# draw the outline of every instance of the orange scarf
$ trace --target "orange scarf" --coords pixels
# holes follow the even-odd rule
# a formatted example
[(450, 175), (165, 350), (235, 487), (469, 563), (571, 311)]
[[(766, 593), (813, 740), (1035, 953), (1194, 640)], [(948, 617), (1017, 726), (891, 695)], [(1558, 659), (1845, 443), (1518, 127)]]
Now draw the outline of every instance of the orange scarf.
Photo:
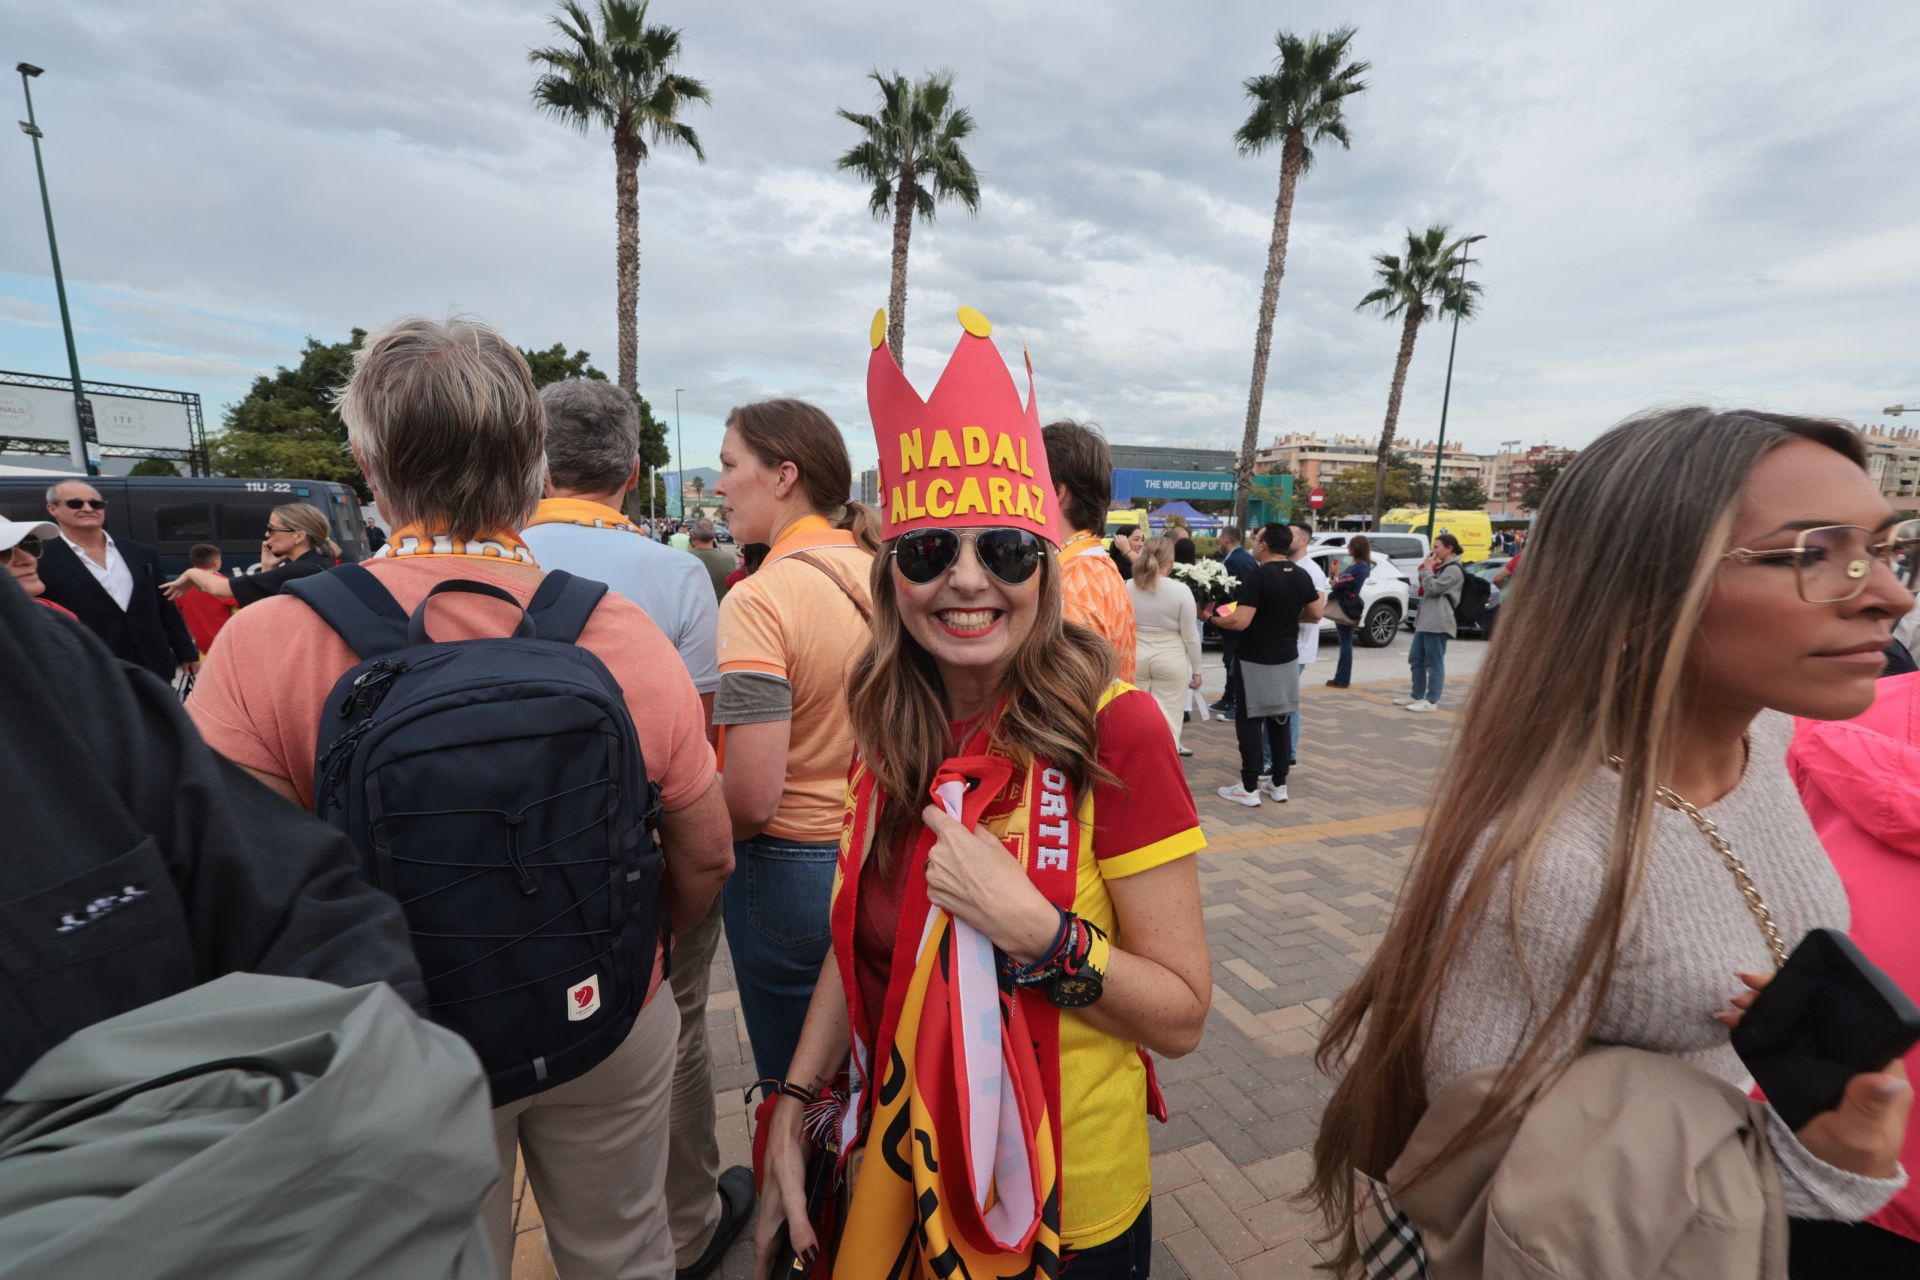
[(583, 499), (554, 497), (543, 499), (527, 528), (550, 524), (570, 524), (583, 527), (611, 529), (647, 536), (621, 512), (603, 504)]

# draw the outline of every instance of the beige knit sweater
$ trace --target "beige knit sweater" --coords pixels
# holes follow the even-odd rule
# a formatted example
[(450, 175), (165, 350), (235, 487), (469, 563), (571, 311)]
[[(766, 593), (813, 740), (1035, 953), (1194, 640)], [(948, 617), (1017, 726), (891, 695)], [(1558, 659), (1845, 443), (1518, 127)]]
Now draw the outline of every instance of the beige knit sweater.
[[(1601, 1005), (1593, 1040), (1669, 1054), (1746, 1089), (1752, 1082), (1715, 1015), (1741, 987), (1734, 971), (1769, 972), (1773, 964), (1764, 937), (1724, 863), (1685, 814), (1657, 807), (1642, 887), (1629, 912), (1610, 989)], [(1565, 987), (1587, 925), (1599, 901), (1620, 789), (1617, 775), (1603, 769), (1580, 790), (1541, 846), (1531, 887), (1517, 919), (1519, 954), (1507, 924), (1512, 901), (1503, 882), (1457, 965), (1435, 1013), (1425, 1072), (1429, 1097), (1462, 1073), (1509, 1062)], [(1790, 717), (1768, 711), (1753, 723), (1748, 771), (1736, 789), (1704, 811), (1745, 864), (1790, 950), (1813, 927), (1848, 928), (1850, 916), (1845, 892), (1802, 808), (1784, 763), (1793, 728)], [(1789, 1212), (1797, 1217), (1860, 1220), (1880, 1208), (1906, 1181), (1861, 1178), (1818, 1161), (1770, 1111)]]

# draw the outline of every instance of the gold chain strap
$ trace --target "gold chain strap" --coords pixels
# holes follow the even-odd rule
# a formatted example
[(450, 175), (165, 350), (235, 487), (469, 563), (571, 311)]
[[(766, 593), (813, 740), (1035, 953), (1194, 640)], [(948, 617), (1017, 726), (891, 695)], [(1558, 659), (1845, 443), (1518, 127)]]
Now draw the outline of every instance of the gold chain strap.
[[(1756, 887), (1745, 865), (1719, 831), (1717, 825), (1697, 807), (1667, 786), (1656, 786), (1656, 795), (1663, 803), (1687, 816), (1707, 840), (1733, 877), (1767, 943), (1777, 970), (1786, 963), (1787, 950), (1770, 911)], [(1619, 756), (1609, 756), (1609, 764), (1617, 770), (1624, 764)]]
[(1657, 787), (1657, 794), (1662, 801), (1686, 815), (1702, 833), (1729, 870), (1757, 923), (1773, 956), (1776, 970), (1785, 964), (1787, 951), (1770, 912), (1744, 864), (1718, 830), (1717, 825), (1695, 806), (1667, 787)]

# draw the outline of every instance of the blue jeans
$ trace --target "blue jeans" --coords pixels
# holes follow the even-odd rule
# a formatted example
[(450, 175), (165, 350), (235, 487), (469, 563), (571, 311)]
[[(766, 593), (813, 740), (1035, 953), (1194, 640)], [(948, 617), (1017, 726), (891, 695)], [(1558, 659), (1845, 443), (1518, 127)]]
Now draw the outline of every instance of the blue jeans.
[[(1300, 712), (1303, 708), (1303, 702), (1289, 718), (1289, 765), (1295, 764), (1297, 759), (1301, 728), (1301, 717)], [(1303, 662), (1299, 667), (1301, 675), (1301, 684), (1304, 691), (1308, 666)]]
[(761, 835), (735, 844), (736, 865), (723, 890), (723, 920), (741, 1006), (759, 1076), (783, 1079), (797, 1044), (814, 988), (831, 943), (830, 906), (838, 843), (795, 843)]
[(1336, 685), (1348, 685), (1351, 681), (1355, 635), (1355, 628), (1336, 625), (1336, 634), (1339, 645), (1339, 656), (1333, 680)]
[(1450, 637), (1442, 633), (1415, 631), (1411, 648), (1409, 663), (1411, 670), (1411, 696), (1417, 701), (1423, 700), (1438, 705), (1443, 690), (1445, 677), (1444, 659)]

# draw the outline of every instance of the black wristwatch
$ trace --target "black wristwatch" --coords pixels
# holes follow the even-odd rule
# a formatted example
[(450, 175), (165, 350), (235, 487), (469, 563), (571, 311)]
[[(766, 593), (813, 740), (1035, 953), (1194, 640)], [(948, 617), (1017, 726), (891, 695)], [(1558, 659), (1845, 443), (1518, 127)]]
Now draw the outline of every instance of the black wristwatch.
[(1104, 988), (1104, 975), (1110, 953), (1110, 944), (1104, 931), (1082, 920), (1080, 924), (1086, 944), (1062, 960), (1059, 971), (1045, 990), (1050, 1003), (1061, 1009), (1080, 1009), (1092, 1005), (1101, 998)]

